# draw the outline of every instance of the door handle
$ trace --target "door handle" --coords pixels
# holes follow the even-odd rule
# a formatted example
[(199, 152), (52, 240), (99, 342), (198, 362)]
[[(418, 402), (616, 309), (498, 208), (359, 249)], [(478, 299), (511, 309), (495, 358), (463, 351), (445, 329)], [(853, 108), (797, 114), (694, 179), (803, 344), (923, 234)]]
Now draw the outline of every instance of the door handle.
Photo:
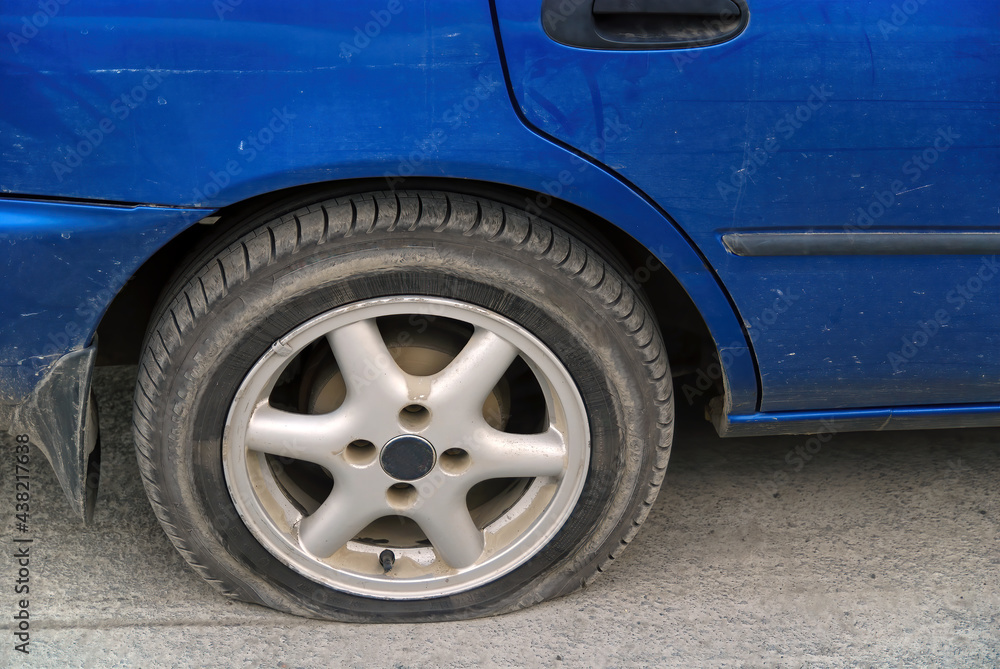
[(717, 44), (733, 38), (743, 31), (749, 20), (749, 12), (745, 0), (593, 0), (579, 3), (562, 0), (542, 0), (542, 24), (549, 37), (568, 46), (606, 50), (651, 50), (685, 48)]
[(738, 15), (741, 10), (730, 0), (595, 0), (592, 11), (594, 15), (633, 14), (656, 14), (698, 16), (721, 16), (727, 14)]

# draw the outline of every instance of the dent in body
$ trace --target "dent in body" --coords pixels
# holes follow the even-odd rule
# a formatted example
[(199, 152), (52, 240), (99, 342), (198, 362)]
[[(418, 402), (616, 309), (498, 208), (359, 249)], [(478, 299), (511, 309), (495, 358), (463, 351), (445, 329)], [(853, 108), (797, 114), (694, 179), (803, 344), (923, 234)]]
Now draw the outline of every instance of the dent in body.
[(91, 517), (97, 490), (97, 470), (93, 469), (89, 478), (88, 470), (94, 456), (99, 459), (99, 452), (96, 448), (96, 413), (92, 403), (91, 387), (96, 347), (90, 347), (60, 357), (50, 368), (29, 398), (18, 406), (13, 415), (12, 432), (27, 435), (31, 443), (43, 453), (50, 463), (74, 513), (87, 521)]
[(41, 201), (0, 199), (0, 244), (6, 246), (7, 261), (0, 284), (0, 405), (15, 405), (26, 399), (54, 368), (55, 363), (68, 353), (79, 351), (90, 345), (97, 326), (110, 301), (145, 260), (176, 234), (201, 217), (200, 210), (107, 206)]

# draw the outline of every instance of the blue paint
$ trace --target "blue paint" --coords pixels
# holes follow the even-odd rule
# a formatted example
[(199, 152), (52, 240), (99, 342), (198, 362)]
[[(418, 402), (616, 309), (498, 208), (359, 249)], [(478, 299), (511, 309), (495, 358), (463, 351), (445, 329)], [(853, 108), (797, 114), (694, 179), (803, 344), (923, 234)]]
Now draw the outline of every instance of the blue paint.
[(989, 404), (885, 408), (867, 409), (760, 413), (727, 417), (718, 427), (722, 436), (751, 436), (763, 434), (832, 434), (848, 431), (868, 431), (906, 429), (927, 429), (965, 427), (989, 427), (1000, 426), (1000, 404)]
[[(38, 2), (15, 0), (0, 8), (0, 34), (23, 38), (0, 45), (0, 79), (7, 94), (0, 102), (0, 191), (14, 198), (0, 200), (0, 393), (0, 405), (20, 401), (55, 357), (87, 345), (108, 302), (145, 258), (194, 221), (219, 207), (282, 188), (352, 178), (419, 176), (477, 179), (555, 195), (614, 222), (655, 254), (694, 299), (723, 355), (730, 414), (882, 406), (996, 402), (1000, 397), (1000, 277), (957, 301), (985, 260), (975, 256), (867, 258), (739, 258), (726, 252), (719, 239), (727, 230), (801, 229), (998, 229), (998, 9), (961, 1), (939, 9), (928, 4), (883, 38), (878, 20), (892, 13), (891, 3), (753, 2), (748, 30), (726, 45), (666, 52), (599, 52), (558, 46), (541, 33), (537, 2), (501, 0), (496, 4), (515, 101), (511, 101), (487, 2), (435, 4), (415, 0), (277, 4), (97, 0), (63, 5), (29, 38), (22, 19), (38, 12)], [(895, 369), (890, 356), (942, 309), (949, 319)], [(942, 146), (935, 164), (913, 181), (906, 162), (936, 141)], [(757, 147), (768, 156), (749, 179), (719, 188)], [(872, 206), (897, 181), (888, 210), (867, 225), (855, 212)], [(31, 201), (33, 195), (159, 206), (120, 207)], [(804, 105), (810, 118), (787, 139), (786, 116)], [(61, 337), (71, 321), (80, 331)]]
[[(750, 2), (750, 26), (732, 42), (701, 49), (635, 52), (572, 49), (545, 38), (534, 1), (497, 0), (497, 10), (513, 88), (527, 123), (613, 168), (661, 206), (697, 245), (731, 294), (753, 342), (764, 390), (758, 407), (764, 411), (1000, 401), (1000, 276), (986, 280), (972, 298), (960, 304), (954, 291), (967, 284), (995, 257), (808, 258), (736, 258), (721, 244), (722, 233), (743, 230), (1000, 230), (1000, 84), (1000, 8), (967, 1), (919, 4), (916, 13), (898, 13), (895, 3), (761, 0)], [(942, 310), (947, 319), (925, 343), (922, 327)], [(609, 142), (594, 142), (602, 127), (614, 127), (617, 135)]]
[(25, 397), (43, 377), (48, 368), (63, 354), (88, 346), (108, 304), (138, 267), (165, 243), (205, 214), (201, 210), (143, 207), (116, 207), (46, 202), (29, 202), (0, 199), (0, 260), (4, 278), (0, 284), (0, 404), (15, 404)]
[[(220, 21), (211, 2), (69, 4), (15, 56), (0, 49), (0, 73), (7, 89), (22, 91), (20, 97), (0, 100), (0, 187), (4, 192), (214, 208), (284, 187), (349, 178), (379, 178), (396, 175), (469, 178), (513, 185), (544, 194), (559, 188), (559, 196), (614, 222), (649, 248), (696, 299), (716, 339), (737, 352), (726, 367), (732, 406), (747, 412), (756, 405), (756, 374), (741, 327), (717, 281), (685, 239), (655, 207), (613, 177), (524, 127), (515, 114), (506, 90), (488, 5), (465, 2), (432, 19), (422, 2), (407, 2), (363, 49), (354, 28), (364, 29), (389, 2), (356, 3), (348, 7), (306, 2), (298, 19), (284, 7), (241, 4)], [(118, 244), (115, 229), (107, 229), (91, 243), (69, 246), (62, 258), (83, 264), (98, 251), (107, 264), (117, 260), (105, 247)], [(10, 364), (19, 364), (46, 340), (45, 331), (1, 338), (0, 347), (17, 347)], [(50, 280), (45, 287), (67, 309), (83, 301), (84, 280)], [(98, 129), (102, 142), (60, 182), (51, 163), (75, 164), (70, 151)], [(4, 4), (0, 34), (19, 29), (21, 16), (38, 9), (29, 2)], [(0, 319), (36, 310), (28, 294), (0, 306)], [(86, 217), (63, 223), (72, 234), (89, 231), (94, 221)], [(139, 230), (149, 223), (116, 214), (117, 224)], [(134, 107), (123, 120), (114, 113), (123, 94)], [(32, 255), (19, 253), (10, 259), (17, 266), (32, 264)], [(10, 226), (0, 200), (0, 235)], [(144, 79), (150, 88), (141, 104), (136, 102)], [(115, 126), (109, 133), (101, 130), (104, 118)], [(267, 133), (272, 121), (285, 127)]]

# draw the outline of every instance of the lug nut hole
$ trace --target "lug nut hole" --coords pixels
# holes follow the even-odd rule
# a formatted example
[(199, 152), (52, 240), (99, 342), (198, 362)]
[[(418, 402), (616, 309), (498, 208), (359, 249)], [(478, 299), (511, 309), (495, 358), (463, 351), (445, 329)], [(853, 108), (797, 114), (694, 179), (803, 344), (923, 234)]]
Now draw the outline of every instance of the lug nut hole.
[(386, 499), (389, 505), (398, 510), (404, 510), (410, 508), (416, 503), (418, 495), (416, 488), (413, 485), (405, 483), (397, 483), (388, 488), (386, 495)]
[(426, 427), (430, 420), (430, 414), (429, 410), (422, 406), (417, 404), (411, 404), (404, 407), (399, 414), (399, 422), (404, 429), (411, 432), (416, 432)]
[(348, 445), (344, 452), (345, 459), (351, 464), (361, 466), (369, 464), (374, 461), (377, 455), (377, 449), (371, 442), (364, 440), (356, 440)]
[(439, 456), (439, 464), (442, 470), (450, 474), (461, 474), (469, 467), (471, 460), (469, 454), (465, 450), (458, 448), (450, 448)]

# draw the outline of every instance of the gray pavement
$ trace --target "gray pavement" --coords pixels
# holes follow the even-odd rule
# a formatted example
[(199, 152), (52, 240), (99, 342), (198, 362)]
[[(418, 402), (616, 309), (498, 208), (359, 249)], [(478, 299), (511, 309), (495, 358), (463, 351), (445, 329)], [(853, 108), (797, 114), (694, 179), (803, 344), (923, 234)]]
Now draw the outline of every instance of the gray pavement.
[(88, 529), (72, 518), (54, 477), (36, 452), (32, 475), (30, 656), (15, 652), (11, 620), (17, 609), (13, 589), (18, 571), (13, 559), (14, 447), (9, 438), (0, 451), (0, 621), (0, 667), (431, 667), (500, 666), (575, 667), (636, 666), (675, 667), (1000, 667), (1000, 430), (992, 429), (835, 435), (809, 456), (803, 436), (721, 440), (706, 423), (684, 414), (663, 492), (634, 544), (588, 589), (516, 614), (462, 623), (364, 626), (304, 620), (222, 598), (189, 569), (162, 533), (142, 491), (129, 436), (133, 368), (99, 370), (97, 384), (104, 428), (104, 477), (95, 523)]

